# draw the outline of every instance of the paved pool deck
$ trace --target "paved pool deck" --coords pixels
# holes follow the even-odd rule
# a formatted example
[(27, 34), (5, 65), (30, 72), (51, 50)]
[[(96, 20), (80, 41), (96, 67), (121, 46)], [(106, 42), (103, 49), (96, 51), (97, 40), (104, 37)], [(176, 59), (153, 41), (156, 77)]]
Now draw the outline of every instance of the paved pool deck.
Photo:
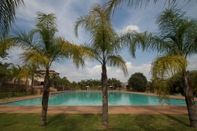
[[(108, 113), (111, 114), (186, 114), (188, 113), (187, 110), (186, 106), (109, 106), (108, 109)], [(102, 114), (102, 106), (48, 106), (48, 114)], [(40, 114), (41, 112), (42, 107), (40, 106), (0, 106), (0, 113), (36, 113)], [(33, 98), (42, 97), (41, 95), (38, 95), (34, 96), (28, 96), (16, 98), (11, 98), (7, 100), (7, 101), (11, 102), (12, 101), (16, 101), (20, 100), (29, 99)], [(173, 98), (184, 99), (184, 97), (180, 96), (169, 96)], [(141, 94), (154, 95), (156, 94), (145, 93), (139, 93)], [(0, 103), (2, 103), (6, 101), (5, 99), (4, 100), (0, 100)]]

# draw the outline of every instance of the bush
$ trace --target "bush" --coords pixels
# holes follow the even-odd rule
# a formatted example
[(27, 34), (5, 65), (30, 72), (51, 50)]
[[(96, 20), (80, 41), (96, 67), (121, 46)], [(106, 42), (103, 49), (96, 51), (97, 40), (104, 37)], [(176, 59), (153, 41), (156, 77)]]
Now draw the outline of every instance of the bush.
[(147, 80), (146, 77), (141, 73), (140, 72), (132, 74), (128, 81), (129, 87), (133, 87), (131, 88), (137, 91), (144, 92), (146, 89)]

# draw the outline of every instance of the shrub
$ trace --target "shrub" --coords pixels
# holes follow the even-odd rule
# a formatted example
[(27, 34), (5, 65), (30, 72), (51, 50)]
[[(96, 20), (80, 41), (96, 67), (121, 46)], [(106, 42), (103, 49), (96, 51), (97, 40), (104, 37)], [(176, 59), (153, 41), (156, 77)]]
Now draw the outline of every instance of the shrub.
[(128, 81), (129, 86), (133, 88), (132, 89), (136, 90), (137, 91), (144, 92), (146, 88), (147, 81), (146, 77), (141, 73), (140, 72), (132, 74)]

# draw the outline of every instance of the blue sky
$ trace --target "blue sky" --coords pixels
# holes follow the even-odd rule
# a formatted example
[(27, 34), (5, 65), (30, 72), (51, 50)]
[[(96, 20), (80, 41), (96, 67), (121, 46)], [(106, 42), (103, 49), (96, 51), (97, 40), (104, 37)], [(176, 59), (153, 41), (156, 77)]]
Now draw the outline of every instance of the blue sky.
[[(74, 24), (78, 17), (82, 16), (87, 14), (91, 6), (95, 3), (103, 3), (107, 0), (25, 0), (25, 6), (21, 6), (18, 10), (16, 17), (15, 25), (13, 28), (17, 28), (21, 30), (29, 31), (34, 28), (35, 22), (36, 12), (40, 12), (48, 14), (53, 12), (57, 18), (58, 31), (59, 31), (57, 35), (64, 37), (67, 40), (73, 43), (78, 44), (89, 42), (89, 35), (79, 28), (79, 36), (80, 37), (76, 38), (73, 30)], [(117, 32), (122, 32), (128, 29), (135, 29), (141, 32), (146, 31), (153, 32), (157, 32), (157, 26), (155, 23), (156, 18), (160, 12), (168, 6), (168, 4), (164, 5), (165, 1), (163, 0), (156, 4), (156, 5), (150, 2), (146, 7), (142, 6), (141, 8), (129, 7), (126, 6), (126, 3), (121, 5), (115, 12), (112, 23), (114, 27)], [(125, 60), (127, 65), (129, 76), (125, 77), (122, 71), (118, 68), (108, 67), (108, 78), (117, 78), (122, 82), (126, 82), (131, 75), (136, 72), (142, 72), (146, 76), (148, 80), (151, 78), (150, 72), (151, 62), (159, 55), (155, 52), (142, 52), (139, 48), (136, 52), (136, 58), (132, 58), (127, 49), (126, 49), (120, 53)], [(74, 67), (71, 60), (65, 60), (64, 62), (58, 63), (54, 63), (51, 68), (52, 69), (60, 73), (61, 77), (65, 76), (71, 81), (78, 81), (88, 79), (100, 79), (101, 75), (101, 67), (99, 63), (90, 61), (86, 61), (86, 67), (78, 69)], [(178, 0), (177, 7), (186, 12), (187, 16), (197, 18), (197, 3), (195, 0), (188, 3), (183, 0)], [(20, 58), (19, 54), (23, 51), (17, 48), (9, 51), (9, 58), (4, 62), (11, 62), (17, 64), (21, 64)], [(190, 63), (188, 67), (189, 70), (195, 70), (197, 66), (197, 55), (194, 55), (189, 58)]]

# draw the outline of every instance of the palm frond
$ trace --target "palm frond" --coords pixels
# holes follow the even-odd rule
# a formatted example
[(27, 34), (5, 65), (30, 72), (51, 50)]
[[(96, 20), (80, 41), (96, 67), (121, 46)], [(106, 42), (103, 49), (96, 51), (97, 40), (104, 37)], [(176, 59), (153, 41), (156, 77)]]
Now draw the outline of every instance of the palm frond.
[(159, 26), (160, 32), (161, 35), (157, 37), (159, 38), (157, 39), (161, 39), (161, 41), (157, 43), (156, 42), (158, 41), (155, 41), (156, 44), (152, 44), (160, 51), (162, 51), (166, 54), (169, 54), (178, 55), (186, 57), (189, 55), (193, 54), (196, 52), (195, 47), (196, 47), (195, 43), (191, 43), (197, 38), (195, 34), (197, 29), (197, 22), (192, 20), (190, 20), (185, 16), (185, 12), (181, 12), (181, 10), (180, 9), (176, 9), (173, 7), (170, 8), (165, 10), (161, 13), (160, 14), (157, 19), (157, 22)]
[(159, 57), (155, 60), (154, 61), (152, 64), (151, 71), (153, 79), (160, 79), (164, 80), (179, 72), (181, 72), (185, 70), (188, 62), (187, 61), (184, 57), (180, 56), (170, 55), (166, 55), (168, 56), (163, 56)]
[(126, 65), (123, 59), (118, 54), (121, 50), (123, 46), (121, 42), (121, 40), (113, 28), (113, 25), (112, 25), (110, 16), (107, 11), (105, 7), (98, 4), (94, 4), (91, 8), (88, 14), (84, 16), (79, 17), (76, 22), (75, 25), (75, 35), (78, 36), (78, 29), (80, 25), (85, 31), (89, 33), (90, 37), (91, 43), (90, 45), (86, 45), (84, 46), (93, 56), (95, 60), (99, 61), (104, 68), (103, 67), (103, 71), (107, 63), (111, 66), (121, 67), (125, 75), (127, 74), (127, 70)]
[[(141, 9), (142, 5), (147, 6), (150, 1), (151, 0), (109, 0), (105, 3), (105, 7), (106, 7), (109, 14), (114, 14), (116, 9), (122, 4), (125, 2), (126, 4), (127, 2), (127, 6), (130, 7), (140, 7)], [(164, 4), (164, 5), (168, 4), (168, 6), (172, 5), (176, 3), (176, 0), (166, 0)], [(159, 0), (154, 0), (155, 5)], [(192, 0), (188, 0), (188, 2), (190, 1)]]
[(15, 18), (16, 11), (19, 6), (24, 4), (24, 1), (22, 0), (1, 0), (0, 3), (0, 35), (1, 35), (8, 32), (9, 28), (10, 28), (11, 24), (12, 23), (14, 22), (14, 18)]
[(7, 52), (11, 47), (15, 46), (15, 45), (11, 38), (9, 38), (5, 36), (6, 37), (1, 37), (0, 42), (0, 57), (4, 58), (5, 57), (8, 55)]
[(125, 76), (126, 76), (128, 75), (128, 71), (126, 65), (126, 63), (123, 58), (119, 55), (115, 56), (109, 56), (107, 60), (110, 66), (115, 67), (120, 67), (122, 70)]
[(157, 25), (158, 23), (159, 29), (161, 32), (161, 34), (165, 36), (165, 35), (170, 33), (172, 35), (176, 34), (176, 32), (182, 23), (184, 18), (185, 12), (183, 12), (179, 9), (176, 9), (173, 5), (171, 8), (167, 9), (166, 9), (160, 13), (156, 21)]
[(23, 52), (21, 55), (21, 59), (27, 64), (34, 64), (36, 63), (42, 67), (46, 67), (44, 66), (47, 65), (50, 63), (50, 59), (45, 56), (41, 53), (36, 51), (37, 50), (30, 50)]
[(128, 32), (124, 34), (122, 34), (120, 38), (122, 43), (129, 47), (129, 51), (131, 55), (135, 58), (135, 52), (137, 48), (142, 48), (142, 50), (144, 50), (148, 48), (151, 48), (147, 46), (152, 45), (152, 40), (153, 38), (151, 33), (145, 32), (141, 33), (133, 31), (132, 32)]
[(16, 45), (22, 47), (20, 48), (27, 49), (31, 48), (33, 49), (37, 48), (36, 46), (38, 45), (34, 43), (37, 41), (35, 40), (34, 33), (30, 32), (28, 33), (24, 31), (14, 31), (14, 34), (11, 38)]
[(169, 104), (169, 100), (168, 98), (170, 94), (170, 87), (168, 84), (168, 79), (172, 77), (174, 75), (178, 73), (182, 73), (186, 68), (187, 64), (187, 60), (184, 57), (180, 56), (171, 55), (167, 55), (165, 56), (161, 56), (156, 59), (152, 64), (151, 71), (153, 83), (153, 86), (159, 96), (159, 99), (161, 103), (165, 103)]

